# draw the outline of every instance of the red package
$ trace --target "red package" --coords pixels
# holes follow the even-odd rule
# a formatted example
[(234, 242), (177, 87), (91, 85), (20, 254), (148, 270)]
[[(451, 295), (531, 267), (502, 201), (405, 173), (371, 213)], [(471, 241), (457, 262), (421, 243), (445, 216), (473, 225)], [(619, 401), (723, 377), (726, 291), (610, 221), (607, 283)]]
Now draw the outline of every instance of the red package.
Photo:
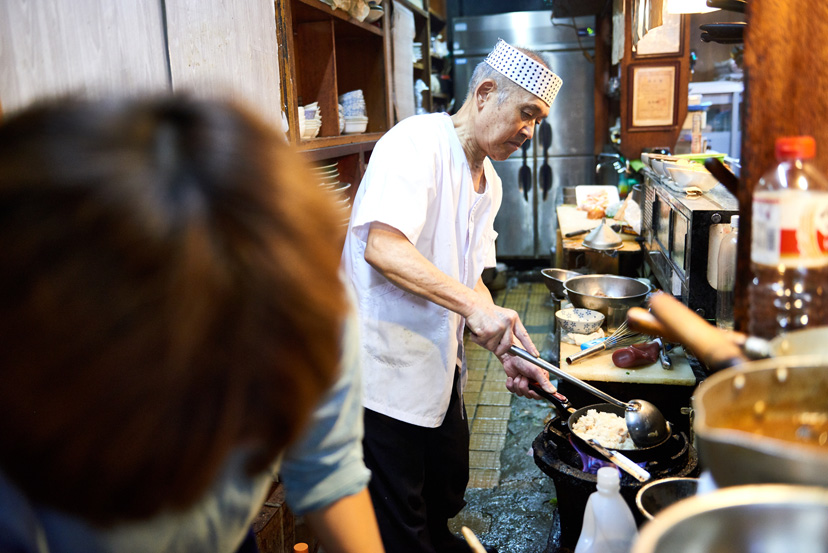
[(636, 344), (615, 350), (612, 355), (612, 360), (615, 365), (620, 368), (626, 368), (635, 367), (652, 364), (658, 360), (660, 346), (655, 342), (642, 343)]

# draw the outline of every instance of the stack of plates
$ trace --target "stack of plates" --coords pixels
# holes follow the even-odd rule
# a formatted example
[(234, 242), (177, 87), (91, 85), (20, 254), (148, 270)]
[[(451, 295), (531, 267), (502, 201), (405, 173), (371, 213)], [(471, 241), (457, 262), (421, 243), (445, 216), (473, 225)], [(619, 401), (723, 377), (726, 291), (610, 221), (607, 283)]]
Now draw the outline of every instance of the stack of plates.
[(350, 202), (350, 192), (351, 184), (340, 182), (340, 177), (337, 164), (335, 163), (329, 165), (321, 166), (314, 168), (312, 172), (319, 185), (335, 196), (337, 204), (343, 211), (343, 218), (342, 222), (343, 226), (347, 227), (350, 220), (351, 203)]

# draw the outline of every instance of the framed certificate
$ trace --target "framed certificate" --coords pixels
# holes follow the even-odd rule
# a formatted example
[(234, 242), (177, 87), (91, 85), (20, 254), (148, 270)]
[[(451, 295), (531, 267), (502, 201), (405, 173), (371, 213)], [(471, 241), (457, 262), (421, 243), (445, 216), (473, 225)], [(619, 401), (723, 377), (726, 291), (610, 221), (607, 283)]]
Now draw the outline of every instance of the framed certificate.
[(630, 130), (656, 130), (661, 127), (666, 130), (678, 124), (677, 119), (677, 84), (679, 73), (679, 62), (654, 65), (632, 65), (628, 67), (628, 74), (630, 87), (629, 124)]

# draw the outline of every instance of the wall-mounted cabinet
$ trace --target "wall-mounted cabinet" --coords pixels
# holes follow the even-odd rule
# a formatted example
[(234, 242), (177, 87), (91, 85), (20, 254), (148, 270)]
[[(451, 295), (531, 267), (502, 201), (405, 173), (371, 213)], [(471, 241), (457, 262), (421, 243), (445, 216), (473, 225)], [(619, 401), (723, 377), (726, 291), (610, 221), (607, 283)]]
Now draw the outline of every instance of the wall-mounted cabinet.
[[(329, 152), (318, 152), (312, 156), (318, 159), (330, 158), (364, 150), (364, 144), (374, 142), (393, 125), (390, 88), (390, 46), (389, 19), (387, 13), (375, 24), (361, 22), (319, 0), (277, 0), (277, 33), (279, 42), (282, 102), (288, 119), (290, 141), (304, 151), (334, 148)], [(338, 99), (339, 95), (358, 89), (363, 91), (369, 124), (365, 133), (349, 134), (340, 133)], [(299, 132), (298, 108), (317, 101), (322, 120), (319, 134), (315, 138), (303, 139)]]

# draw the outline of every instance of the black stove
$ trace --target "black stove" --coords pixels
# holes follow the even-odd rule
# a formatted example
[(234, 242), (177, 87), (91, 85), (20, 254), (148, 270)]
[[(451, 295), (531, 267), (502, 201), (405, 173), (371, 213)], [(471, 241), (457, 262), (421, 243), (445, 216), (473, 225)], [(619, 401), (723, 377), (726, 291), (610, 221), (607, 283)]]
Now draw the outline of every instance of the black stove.
[[(597, 468), (606, 464), (606, 459), (590, 457), (586, 452), (579, 452), (572, 443), (565, 419), (556, 416), (547, 423), (544, 429), (533, 442), (533, 454), (536, 465), (547, 475), (552, 478), (556, 489), (557, 501), (556, 520), (553, 526), (553, 534), (550, 538), (551, 551), (566, 551), (575, 547), (582, 527), (583, 515), (589, 495), (597, 489)], [(662, 449), (660, 445), (658, 458), (640, 463), (652, 476), (648, 482), (668, 477), (693, 477), (698, 475), (698, 455), (684, 432), (672, 435)], [(645, 518), (638, 510), (635, 504), (636, 493), (644, 484), (622, 471), (620, 475), (621, 492), (639, 525), (643, 524)], [(588, 466), (584, 471), (584, 460)]]

